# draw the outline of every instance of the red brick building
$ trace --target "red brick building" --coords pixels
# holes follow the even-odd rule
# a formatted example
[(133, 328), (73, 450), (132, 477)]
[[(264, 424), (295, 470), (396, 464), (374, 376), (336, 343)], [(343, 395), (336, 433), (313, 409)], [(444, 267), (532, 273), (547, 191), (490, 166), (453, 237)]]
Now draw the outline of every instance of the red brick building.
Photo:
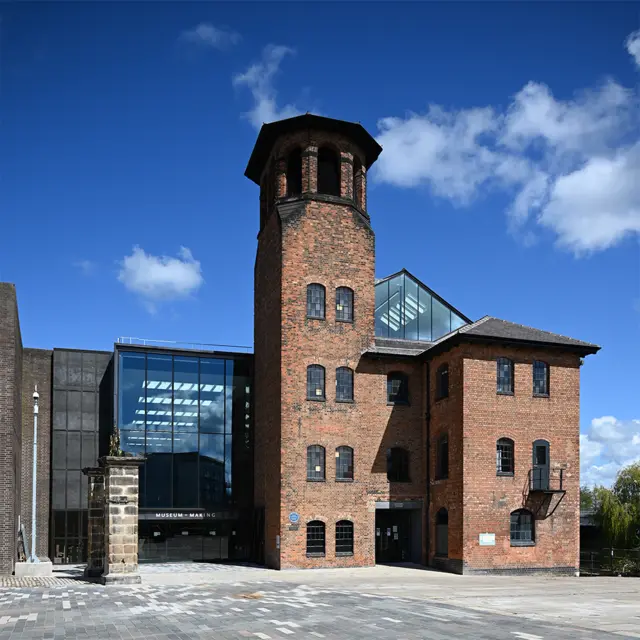
[(578, 571), (579, 517), (579, 372), (583, 357), (599, 350), (595, 345), (486, 316), (474, 322), (405, 270), (376, 281), (374, 220), (367, 211), (367, 172), (383, 150), (361, 125), (307, 114), (263, 126), (245, 172), (260, 188), (260, 209), (255, 276), (255, 350), (120, 338), (112, 351), (23, 349), (15, 286), (0, 282), (0, 574), (11, 573), (18, 558), (18, 521), (25, 526), (28, 543), (31, 530), (33, 392), (36, 384), (40, 393), (37, 468), (37, 554), (59, 563), (78, 563), (87, 559), (88, 483), (82, 471), (107, 453), (114, 425), (118, 426), (122, 452), (144, 455), (139, 487), (139, 561), (260, 561), (271, 567), (367, 566), (379, 562), (413, 562), (456, 572), (550, 571), (569, 574)]
[(365, 566), (384, 561), (411, 561), (462, 573), (485, 571), (548, 571), (573, 574), (579, 567), (579, 372), (583, 357), (599, 350), (595, 345), (486, 316), (474, 323), (405, 270), (376, 282), (374, 224), (367, 211), (366, 174), (382, 150), (361, 125), (307, 114), (262, 127), (245, 174), (260, 186), (260, 225), (255, 273), (255, 505), (261, 515), (257, 526), (264, 531), (263, 560), (271, 567)]

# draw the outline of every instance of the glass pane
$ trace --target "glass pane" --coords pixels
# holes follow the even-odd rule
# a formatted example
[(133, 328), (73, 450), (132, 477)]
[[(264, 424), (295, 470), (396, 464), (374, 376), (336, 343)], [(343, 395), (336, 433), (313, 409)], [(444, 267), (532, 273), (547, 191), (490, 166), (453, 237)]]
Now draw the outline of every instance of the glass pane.
[(53, 530), (52, 537), (64, 537), (66, 529), (65, 520), (66, 511), (54, 511), (52, 520), (53, 522)]
[(375, 336), (388, 337), (388, 323), (386, 319), (388, 312), (388, 281), (386, 281), (375, 285)]
[(536, 464), (541, 465), (545, 465), (546, 463), (546, 447), (542, 445), (537, 445), (536, 448)]
[(403, 309), (404, 287), (404, 273), (389, 281), (389, 307), (388, 312), (389, 338), (404, 338), (404, 316)]
[(145, 451), (145, 431), (125, 431), (120, 434), (120, 447), (123, 452), (138, 455), (143, 455)]
[(170, 433), (154, 432), (147, 433), (145, 474), (146, 478), (146, 507), (172, 507), (171, 495), (172, 473), (172, 439)]
[[(147, 359), (146, 404), (147, 416), (146, 425), (147, 431), (172, 431), (172, 356), (153, 354), (149, 353)], [(142, 394), (138, 399), (144, 408), (145, 403)], [(140, 413), (144, 414), (144, 409), (140, 409)]]
[(67, 352), (61, 351), (56, 351), (54, 354), (53, 373), (54, 383), (57, 386), (63, 386), (67, 384)]
[(53, 469), (66, 469), (66, 432), (62, 431), (54, 431), (52, 439), (52, 459)]
[(78, 352), (68, 352), (67, 356), (68, 360), (68, 381), (69, 385), (81, 387), (82, 383), (82, 354)]
[(118, 424), (121, 432), (128, 429), (144, 429), (144, 400), (145, 358), (144, 354), (122, 352), (119, 356), (118, 403)]
[(79, 538), (80, 533), (80, 516), (81, 512), (73, 510), (67, 512), (67, 537)]
[(451, 314), (450, 309), (435, 299), (432, 300), (432, 339), (435, 340), (451, 331)]
[(463, 319), (453, 312), (451, 312), (451, 329), (452, 331), (457, 329), (466, 324), (467, 324)]
[(82, 385), (85, 387), (92, 387), (96, 385), (96, 377), (95, 354), (89, 353), (82, 353)]
[(232, 494), (232, 471), (233, 467), (232, 460), (233, 456), (232, 437), (228, 435), (225, 438), (225, 457), (224, 461), (225, 465), (225, 492), (227, 499), (230, 499)]
[(81, 506), (81, 484), (83, 480), (87, 482), (80, 470), (74, 470), (72, 471), (67, 471), (67, 486), (66, 490), (67, 500), (67, 508), (72, 509), (79, 509)]
[(64, 510), (66, 506), (66, 471), (62, 470), (52, 470), (52, 482), (51, 497), (52, 503), (51, 505), (52, 509), (57, 509)]
[(421, 287), (419, 287), (419, 307), (418, 330), (418, 339), (424, 341), (431, 341), (432, 337), (431, 328), (432, 296), (425, 290)]
[(419, 311), (418, 288), (417, 283), (410, 278), (405, 276), (404, 281), (405, 288), (404, 293), (405, 334), (405, 339), (412, 340), (418, 340), (418, 321)]
[(174, 432), (173, 449), (173, 508), (179, 508), (198, 507), (198, 433), (184, 433)]
[(81, 420), (82, 412), (81, 407), (82, 395), (82, 391), (69, 391), (67, 395), (67, 422), (69, 430), (81, 430)]
[(96, 441), (96, 433), (82, 433), (82, 453), (81, 468), (93, 466), (96, 466), (97, 462)]
[(200, 434), (200, 443), (199, 473), (200, 485), (200, 507), (206, 509), (214, 509), (224, 503), (225, 490), (224, 485), (225, 480), (224, 465), (224, 435), (218, 435)]
[(67, 469), (81, 469), (81, 433), (75, 432), (69, 432), (67, 439)]
[(224, 373), (225, 361), (221, 359), (201, 358), (200, 363), (200, 431), (211, 433), (224, 433), (224, 411), (225, 405), (224, 386), (225, 378)]
[(232, 432), (233, 400), (233, 384), (234, 364), (233, 360), (226, 360), (225, 363), (225, 433), (229, 436)]
[(96, 404), (97, 394), (94, 392), (82, 392), (82, 429), (85, 431), (95, 431), (96, 425), (96, 419), (95, 415), (96, 411)]
[(174, 391), (173, 410), (173, 420), (174, 432), (197, 432), (198, 426), (198, 358), (174, 357), (174, 378), (173, 387)]

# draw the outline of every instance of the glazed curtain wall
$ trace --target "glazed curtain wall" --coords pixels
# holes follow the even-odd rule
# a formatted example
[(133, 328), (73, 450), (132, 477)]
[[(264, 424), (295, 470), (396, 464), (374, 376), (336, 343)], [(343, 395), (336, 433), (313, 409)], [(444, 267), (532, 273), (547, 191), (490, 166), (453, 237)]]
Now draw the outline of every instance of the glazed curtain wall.
[(408, 275), (403, 273), (375, 285), (375, 335), (380, 337), (426, 341), (432, 341), (466, 324), (452, 309), (435, 298)]
[(250, 501), (252, 457), (251, 444), (251, 383), (248, 358), (217, 358), (134, 351), (120, 351), (118, 355), (118, 422), (122, 451), (147, 456), (140, 475), (140, 508), (213, 509)]

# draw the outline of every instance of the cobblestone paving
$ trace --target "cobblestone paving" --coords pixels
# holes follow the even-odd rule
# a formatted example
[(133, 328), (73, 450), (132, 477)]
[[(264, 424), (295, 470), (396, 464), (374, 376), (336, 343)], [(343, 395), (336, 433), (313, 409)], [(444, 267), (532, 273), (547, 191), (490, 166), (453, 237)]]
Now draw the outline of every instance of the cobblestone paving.
[(248, 582), (227, 583), (218, 585), (105, 587), (78, 581), (69, 586), (0, 589), (0, 639), (103, 639), (159, 638), (169, 640), (200, 638), (230, 639), (337, 638), (429, 639), (460, 638), (517, 640), (619, 638), (623, 636), (569, 627), (528, 622), (517, 617), (489, 614), (397, 596), (371, 594), (252, 579)]

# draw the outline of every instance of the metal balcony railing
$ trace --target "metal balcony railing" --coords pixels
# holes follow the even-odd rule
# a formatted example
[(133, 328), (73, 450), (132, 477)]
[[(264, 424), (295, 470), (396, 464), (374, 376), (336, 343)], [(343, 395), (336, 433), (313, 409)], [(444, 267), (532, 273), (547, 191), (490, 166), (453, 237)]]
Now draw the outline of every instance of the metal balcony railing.
[(559, 493), (564, 492), (563, 479), (563, 475), (564, 469), (556, 469), (532, 468), (529, 472), (529, 481), (530, 491), (535, 492), (537, 491), (547, 493)]
[(163, 347), (167, 349), (177, 349), (203, 351), (231, 351), (245, 353), (251, 353), (253, 348), (246, 346), (224, 344), (202, 343), (176, 341), (158, 340), (144, 338), (128, 337), (120, 337), (116, 339), (116, 344), (129, 345)]

